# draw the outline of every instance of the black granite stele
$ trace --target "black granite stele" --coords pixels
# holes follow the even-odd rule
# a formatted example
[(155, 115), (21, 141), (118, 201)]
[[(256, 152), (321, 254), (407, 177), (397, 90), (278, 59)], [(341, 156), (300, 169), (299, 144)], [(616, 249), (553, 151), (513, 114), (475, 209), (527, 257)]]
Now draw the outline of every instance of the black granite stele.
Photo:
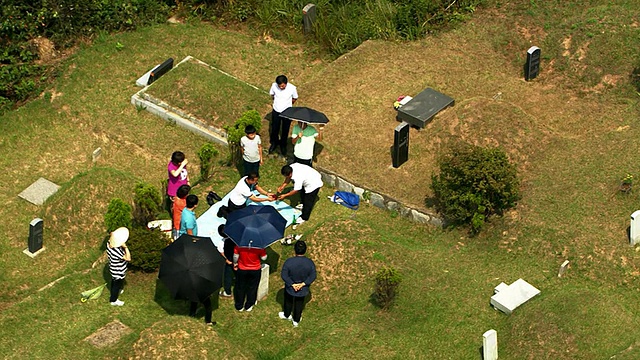
[(160, 78), (163, 75), (173, 68), (174, 62), (173, 58), (169, 58), (159, 65), (154, 69), (150, 73), (147, 85), (149, 85)]
[(408, 160), (409, 144), (409, 134), (410, 126), (407, 122), (403, 122), (394, 129), (394, 143), (392, 151), (392, 164), (395, 169), (399, 167)]
[(414, 97), (404, 105), (399, 108), (396, 118), (399, 121), (403, 121), (417, 128), (424, 128), (429, 121), (439, 112), (448, 107), (454, 105), (454, 99), (430, 88), (427, 88)]
[(527, 60), (525, 64), (525, 80), (529, 81), (537, 77), (539, 73), (541, 53), (541, 49), (535, 46), (533, 46), (527, 50)]

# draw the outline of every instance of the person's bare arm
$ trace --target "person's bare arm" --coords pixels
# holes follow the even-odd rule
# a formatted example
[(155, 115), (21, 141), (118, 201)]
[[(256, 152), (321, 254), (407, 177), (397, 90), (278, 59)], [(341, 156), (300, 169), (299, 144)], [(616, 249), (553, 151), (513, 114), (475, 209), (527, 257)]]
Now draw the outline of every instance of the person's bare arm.
[(123, 245), (124, 251), (125, 249), (125, 255), (124, 253), (123, 259), (128, 262), (132, 261), (131, 260), (131, 255), (129, 250), (127, 246), (125, 245)]
[(188, 160), (186, 158), (180, 165), (177, 169), (171, 171), (172, 176), (176, 177), (179, 176), (184, 167), (188, 164)]

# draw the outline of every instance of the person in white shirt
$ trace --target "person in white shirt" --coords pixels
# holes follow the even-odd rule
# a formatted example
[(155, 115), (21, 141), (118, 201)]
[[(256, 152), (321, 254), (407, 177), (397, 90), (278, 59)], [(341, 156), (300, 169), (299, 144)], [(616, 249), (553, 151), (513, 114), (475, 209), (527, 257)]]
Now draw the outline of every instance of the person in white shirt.
[(312, 167), (313, 158), (314, 152), (315, 142), (322, 139), (322, 127), (317, 130), (312, 126), (304, 122), (299, 121), (294, 125), (291, 136), (294, 147), (294, 162), (304, 164)]
[(285, 178), (283, 184), (277, 189), (280, 194), (288, 184), (293, 181), (294, 185), (293, 189), (287, 193), (279, 195), (278, 199), (281, 200), (300, 192), (301, 203), (303, 207), (301, 216), (296, 219), (296, 224), (300, 224), (308, 220), (315, 204), (316, 203), (319, 191), (323, 185), (320, 173), (314, 169), (306, 165), (298, 163), (292, 163), (281, 168), (281, 173)]
[(279, 75), (271, 86), (269, 93), (273, 99), (273, 107), (270, 134), (270, 141), (269, 154), (273, 153), (279, 145), (283, 156), (286, 156), (287, 145), (287, 141), (291, 124), (291, 120), (280, 116), (280, 113), (288, 108), (292, 107), (298, 98), (297, 88), (293, 84), (289, 84), (286, 75)]
[(247, 176), (251, 173), (255, 173), (259, 178), (259, 171), (260, 167), (263, 163), (262, 152), (261, 138), (256, 132), (256, 128), (252, 125), (247, 125), (245, 128), (245, 133), (246, 135), (241, 138), (240, 143), (243, 156), (243, 176)]
[[(254, 172), (241, 178), (229, 194), (228, 211), (230, 213), (248, 206), (246, 204), (247, 199), (257, 202), (269, 201), (275, 199), (275, 194), (269, 193), (259, 186), (258, 181), (258, 177)], [(258, 197), (252, 192), (255, 188), (259, 193), (267, 196), (267, 198)]]

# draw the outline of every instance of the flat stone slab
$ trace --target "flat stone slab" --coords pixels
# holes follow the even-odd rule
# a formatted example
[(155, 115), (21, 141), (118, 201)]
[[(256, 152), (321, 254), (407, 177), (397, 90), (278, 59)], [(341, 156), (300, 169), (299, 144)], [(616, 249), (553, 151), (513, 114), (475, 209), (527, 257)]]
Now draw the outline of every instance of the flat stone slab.
[(18, 195), (19, 197), (24, 199), (33, 204), (38, 205), (43, 205), (46, 200), (60, 189), (60, 186), (48, 180), (41, 177)]
[(86, 341), (92, 345), (99, 348), (103, 348), (119, 341), (121, 337), (131, 332), (132, 330), (118, 320), (114, 320), (103, 327), (99, 329), (94, 333), (84, 339)]
[(448, 107), (454, 105), (454, 99), (431, 88), (427, 88), (421, 92), (405, 104), (399, 108), (396, 119), (400, 121), (404, 121), (418, 128), (424, 128), (427, 123), (439, 112)]
[(490, 302), (492, 306), (506, 314), (510, 314), (518, 307), (535, 296), (539, 295), (541, 291), (536, 288), (522, 279), (519, 279), (510, 285), (506, 286), (506, 284), (502, 283), (495, 288), (495, 295), (492, 296)]

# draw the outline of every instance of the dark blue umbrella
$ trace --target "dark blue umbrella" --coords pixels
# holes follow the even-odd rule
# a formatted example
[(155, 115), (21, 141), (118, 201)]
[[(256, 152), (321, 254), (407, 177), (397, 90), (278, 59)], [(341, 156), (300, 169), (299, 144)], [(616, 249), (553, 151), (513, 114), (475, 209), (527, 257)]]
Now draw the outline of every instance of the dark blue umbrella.
[(284, 237), (284, 232), (287, 221), (273, 206), (267, 205), (250, 205), (242, 209), (231, 212), (228, 216), (224, 231), (239, 247), (254, 248), (259, 248), (264, 249), (276, 241)]
[(293, 120), (314, 124), (328, 124), (329, 120), (324, 113), (318, 111), (307, 107), (289, 107), (280, 113), (280, 116)]
[(178, 239), (162, 250), (162, 256), (158, 278), (164, 283), (174, 299), (183, 299), (201, 303), (222, 286), (225, 259), (219, 252), (209, 237), (201, 237), (183, 234)]

